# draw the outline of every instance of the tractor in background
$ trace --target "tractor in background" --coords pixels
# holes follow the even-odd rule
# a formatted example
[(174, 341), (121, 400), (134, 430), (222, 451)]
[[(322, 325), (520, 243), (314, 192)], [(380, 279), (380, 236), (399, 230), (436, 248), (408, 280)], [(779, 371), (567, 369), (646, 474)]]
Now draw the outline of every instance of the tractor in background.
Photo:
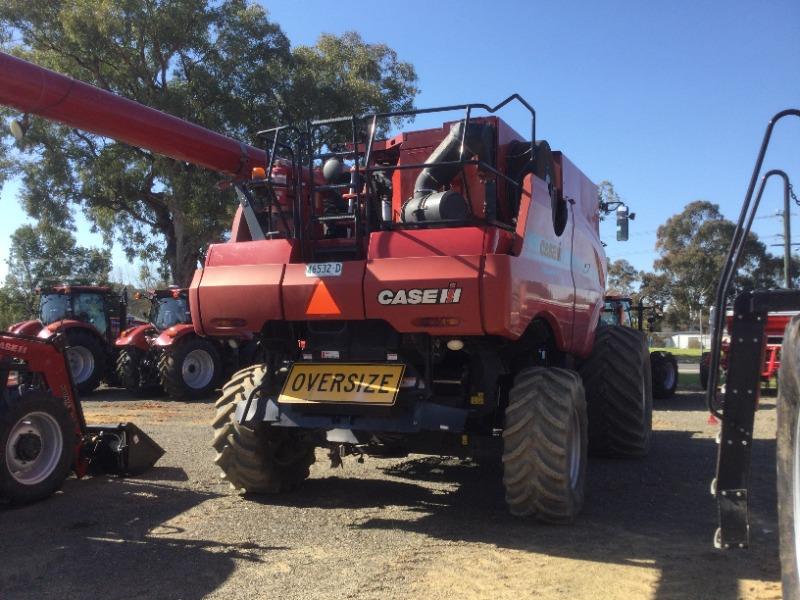
[(166, 288), (136, 294), (136, 299), (147, 298), (151, 303), (146, 323), (139, 324), (122, 332), (115, 342), (117, 350), (116, 372), (121, 385), (133, 393), (139, 395), (162, 388), (171, 397), (177, 399), (192, 399), (206, 396), (214, 391), (226, 375), (254, 361), (258, 344), (247, 338), (214, 339), (198, 336), (193, 328), (187, 289)]
[(13, 504), (24, 504), (44, 499), (59, 489), (71, 471), (81, 478), (88, 473), (98, 474), (135, 475), (148, 470), (165, 452), (135, 424), (127, 423), (111, 426), (87, 426), (71, 375), (66, 354), (67, 330), (43, 338), (0, 331), (0, 501)]
[(122, 328), (138, 322), (127, 317), (127, 299), (125, 293), (120, 294), (107, 286), (71, 285), (58, 285), (36, 290), (39, 297), (38, 318), (14, 324), (9, 329), (10, 333), (21, 334), (46, 339), (60, 333), (64, 334), (67, 348), (66, 353), (73, 381), (81, 395), (90, 394), (104, 381), (110, 384), (116, 384), (115, 362), (116, 352), (114, 343)]
[[(648, 307), (639, 302), (634, 312), (632, 298), (618, 295), (606, 295), (601, 324), (608, 325), (619, 325), (636, 328), (643, 333), (645, 320), (648, 325), (648, 330), (652, 330), (655, 321), (660, 318), (660, 314), (656, 307)], [(653, 398), (664, 399), (671, 398), (676, 390), (679, 376), (677, 362), (673, 354), (667, 351), (651, 351), (650, 356)], [(645, 318), (646, 311), (650, 314)]]

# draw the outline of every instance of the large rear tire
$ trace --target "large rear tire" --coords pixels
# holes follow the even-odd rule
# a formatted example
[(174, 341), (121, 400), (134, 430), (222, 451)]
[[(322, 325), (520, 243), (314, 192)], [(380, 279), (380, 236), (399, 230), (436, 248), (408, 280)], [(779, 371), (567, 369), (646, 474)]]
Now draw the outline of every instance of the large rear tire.
[(80, 395), (88, 395), (98, 387), (106, 371), (107, 365), (107, 355), (102, 343), (92, 333), (78, 328), (67, 329), (65, 334), (67, 342), (66, 355), (73, 381)]
[(222, 363), (218, 350), (211, 341), (195, 336), (177, 341), (172, 347), (165, 347), (158, 363), (159, 377), (164, 391), (171, 397), (175, 399), (196, 399), (208, 396), (218, 387), (222, 374)]
[(629, 327), (609, 325), (597, 329), (592, 355), (582, 364), (580, 371), (586, 391), (588, 414), (589, 449), (595, 455), (619, 457), (641, 457), (648, 453), (651, 441), (652, 415), (652, 382), (649, 353), (645, 337), (642, 333)]
[(63, 402), (43, 392), (29, 391), (13, 399), (7, 398), (0, 402), (0, 499), (13, 504), (26, 504), (44, 499), (59, 489), (70, 472), (76, 440), (73, 421)]
[(655, 351), (650, 353), (650, 363), (652, 378), (652, 394), (655, 399), (667, 399), (674, 396), (678, 383), (679, 378), (677, 361), (672, 353), (664, 351)]
[(788, 326), (784, 338), (779, 375), (779, 388), (777, 410), (777, 475), (780, 554), (784, 598), (800, 598), (800, 548), (800, 521), (797, 517), (800, 513), (800, 421), (798, 417), (798, 407), (800, 388), (800, 349), (797, 344), (800, 333), (800, 320), (796, 316)]
[(265, 372), (265, 365), (256, 365), (238, 371), (223, 388), (222, 394), (216, 403), (217, 412), (212, 424), (214, 429), (213, 447), (218, 452), (214, 462), (221, 468), (223, 478), (227, 480), (233, 488), (256, 494), (273, 494), (293, 490), (309, 476), (309, 467), (315, 462), (315, 448), (297, 431), (260, 424), (255, 429), (239, 424), (235, 416), (235, 409), (238, 402), (248, 399), (253, 390), (261, 383)]
[(503, 481), (510, 512), (516, 516), (533, 516), (542, 521), (561, 524), (573, 522), (582, 507), (584, 495), (587, 446), (587, 417), (583, 386), (577, 373), (557, 368), (531, 367), (523, 370), (517, 375), (509, 395), (509, 403), (505, 413), (505, 429), (503, 433)]

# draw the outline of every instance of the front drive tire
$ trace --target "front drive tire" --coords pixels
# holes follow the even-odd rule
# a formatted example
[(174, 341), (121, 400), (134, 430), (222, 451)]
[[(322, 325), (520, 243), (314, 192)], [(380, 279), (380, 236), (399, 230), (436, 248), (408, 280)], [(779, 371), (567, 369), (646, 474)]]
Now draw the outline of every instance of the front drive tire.
[(516, 516), (533, 516), (541, 521), (560, 524), (573, 522), (583, 505), (585, 482), (587, 447), (587, 417), (583, 386), (577, 373), (559, 368), (531, 367), (523, 370), (517, 375), (509, 395), (509, 403), (505, 413), (505, 428), (503, 434), (503, 481), (510, 512)]
[(193, 336), (180, 340), (171, 346), (164, 348), (158, 364), (159, 378), (164, 391), (171, 397), (175, 399), (196, 399), (206, 397), (216, 389), (222, 375), (222, 362), (218, 351), (212, 342), (196, 336)]
[(63, 402), (41, 391), (29, 391), (13, 399), (0, 400), (0, 499), (15, 504), (25, 504), (41, 500), (56, 492), (70, 473), (76, 440), (74, 423)]
[(655, 351), (650, 353), (650, 362), (652, 377), (652, 394), (655, 399), (667, 399), (674, 396), (678, 383), (678, 367), (676, 359), (672, 353), (664, 351)]
[(800, 348), (798, 348), (798, 336), (800, 336), (800, 320), (796, 316), (787, 327), (784, 337), (779, 375), (779, 387), (777, 409), (777, 460), (778, 516), (783, 594), (783, 598), (800, 598), (800, 568), (798, 564), (800, 536), (800, 523), (797, 518), (800, 511), (800, 429), (800, 422), (798, 418), (798, 407), (800, 388)]
[(589, 451), (596, 455), (628, 458), (645, 456), (650, 449), (652, 421), (652, 381), (649, 353), (645, 337), (642, 333), (629, 327), (608, 325), (598, 328), (592, 353), (581, 367), (580, 371), (586, 391), (588, 413)]
[(80, 395), (88, 395), (98, 387), (106, 371), (107, 363), (106, 352), (102, 344), (95, 335), (78, 328), (67, 329), (65, 334), (67, 342), (66, 355), (72, 378)]
[(235, 416), (235, 409), (238, 402), (248, 399), (251, 393), (262, 381), (265, 371), (264, 365), (256, 365), (238, 371), (223, 388), (222, 394), (216, 403), (217, 412), (213, 422), (214, 436), (212, 445), (217, 452), (215, 462), (222, 471), (222, 477), (228, 481), (233, 488), (256, 494), (273, 494), (293, 490), (309, 476), (309, 469), (315, 460), (315, 448), (296, 431), (262, 424), (254, 429), (238, 423)]

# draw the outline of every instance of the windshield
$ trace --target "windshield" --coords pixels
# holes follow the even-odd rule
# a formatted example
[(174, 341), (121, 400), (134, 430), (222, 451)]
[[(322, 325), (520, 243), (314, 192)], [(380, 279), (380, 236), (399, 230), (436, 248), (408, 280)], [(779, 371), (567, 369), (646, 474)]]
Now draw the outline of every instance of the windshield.
[(630, 302), (624, 301), (606, 301), (600, 319), (601, 323), (607, 325), (622, 325), (632, 327), (631, 311)]
[(42, 294), (40, 298), (40, 313), (39, 318), (45, 326), (65, 318), (67, 316), (68, 302), (68, 298), (63, 294)]
[(106, 316), (105, 301), (103, 295), (95, 293), (77, 293), (72, 295), (73, 301), (73, 312), (74, 318), (94, 326), (101, 334), (105, 333), (108, 327), (108, 322)]
[(166, 329), (174, 325), (184, 323), (191, 323), (191, 318), (187, 300), (183, 297), (176, 298), (170, 297), (154, 298), (151, 308), (150, 321), (157, 329), (162, 330)]

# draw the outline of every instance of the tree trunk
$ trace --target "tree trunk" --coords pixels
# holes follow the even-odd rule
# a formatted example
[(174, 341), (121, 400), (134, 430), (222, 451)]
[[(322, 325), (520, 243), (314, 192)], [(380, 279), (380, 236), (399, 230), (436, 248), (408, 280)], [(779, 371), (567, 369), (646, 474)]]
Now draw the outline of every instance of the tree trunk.
[(165, 234), (167, 241), (165, 252), (172, 276), (172, 282), (182, 288), (188, 287), (193, 277), (199, 257), (199, 251), (192, 241), (192, 237), (186, 234), (186, 229), (184, 225), (184, 217), (179, 211), (174, 212), (170, 229)]

